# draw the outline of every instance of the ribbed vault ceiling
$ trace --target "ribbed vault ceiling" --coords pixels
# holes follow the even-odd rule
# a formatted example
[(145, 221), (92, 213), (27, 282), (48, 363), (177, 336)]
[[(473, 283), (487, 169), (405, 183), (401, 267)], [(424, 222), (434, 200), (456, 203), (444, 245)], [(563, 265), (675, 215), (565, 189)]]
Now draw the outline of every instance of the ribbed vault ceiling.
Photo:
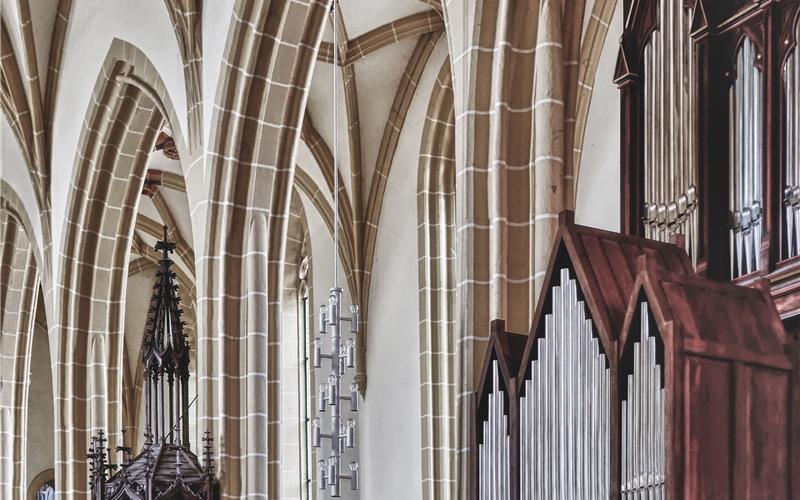
[[(397, 153), (397, 145), (409, 106), (435, 46), (443, 40), (444, 24), (441, 12), (430, 3), (417, 0), (386, 1), (342, 0), (334, 23), (337, 31), (337, 66), (334, 70), (333, 19), (329, 17), (324, 27), (323, 38), (311, 83), (298, 154), (299, 173), (296, 177), (297, 187), (314, 201), (318, 209), (325, 211), (326, 207), (320, 205), (320, 197), (328, 207), (332, 207), (334, 139), (333, 80), (335, 70), (338, 105), (338, 120), (336, 124), (340, 179), (340, 214), (344, 243), (349, 249), (343, 257), (345, 268), (353, 271), (370, 269), (376, 226), (380, 216), (387, 175)], [(368, 293), (367, 276), (360, 276), (350, 283), (355, 294)]]
[[(355, 208), (354, 190), (359, 186), (363, 212), (368, 198), (386, 124), (390, 117), (393, 102), (404, 73), (412, 58), (419, 58), (414, 49), (422, 35), (442, 32), (445, 26), (439, 12), (426, 3), (416, 0), (389, 1), (346, 0), (341, 2), (337, 21), (339, 50), (338, 57), (339, 70), (337, 76), (339, 165), (348, 195)], [(309, 94), (307, 115), (326, 147), (333, 151), (333, 41), (332, 23), (328, 22), (325, 27), (318, 63), (315, 69)], [(318, 184), (323, 180), (318, 173), (308, 172)], [(307, 156), (300, 152), (301, 167), (307, 167), (303, 161)]]

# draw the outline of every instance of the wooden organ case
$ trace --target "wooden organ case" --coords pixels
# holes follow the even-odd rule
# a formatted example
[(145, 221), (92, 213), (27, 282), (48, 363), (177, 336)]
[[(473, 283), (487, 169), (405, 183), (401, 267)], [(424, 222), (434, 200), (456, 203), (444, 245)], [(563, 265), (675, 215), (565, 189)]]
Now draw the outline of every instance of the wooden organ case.
[(672, 244), (575, 225), (572, 212), (564, 212), (530, 332), (522, 348), (521, 337), (504, 331), (503, 322), (494, 322), (472, 413), (472, 497), (481, 500), (672, 498), (676, 499), (745, 498), (793, 499), (800, 464), (798, 375), (784, 350), (789, 340), (764, 280), (752, 288), (714, 281), (697, 274), (685, 250)]
[(787, 335), (766, 287), (751, 288), (712, 281), (704, 277), (660, 271), (645, 256), (640, 259), (639, 270), (619, 342), (620, 350), (619, 384), (620, 400), (620, 446), (621, 490), (623, 498), (666, 498), (791, 499), (791, 443), (792, 407), (793, 367), (783, 350)]
[(716, 280), (750, 285), (765, 277), (785, 325), (794, 335), (800, 334), (800, 49), (797, 44), (800, 27), (800, 0), (624, 0), (625, 23), (614, 78), (621, 91), (622, 148), (621, 153), (622, 233), (669, 241), (680, 235), (699, 273)]

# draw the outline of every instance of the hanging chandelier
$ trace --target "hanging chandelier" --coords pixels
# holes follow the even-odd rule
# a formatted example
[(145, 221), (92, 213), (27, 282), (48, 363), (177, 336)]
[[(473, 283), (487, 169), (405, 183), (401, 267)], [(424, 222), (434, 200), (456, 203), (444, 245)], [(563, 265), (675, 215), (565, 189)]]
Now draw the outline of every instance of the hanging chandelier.
[[(318, 416), (312, 420), (312, 446), (321, 450), (323, 438), (330, 443), (330, 454), (327, 460), (318, 460), (318, 487), (320, 491), (329, 490), (330, 497), (339, 499), (342, 481), (348, 481), (350, 490), (357, 490), (359, 481), (359, 466), (357, 461), (350, 462), (347, 473), (342, 474), (342, 460), (346, 449), (355, 449), (355, 418), (346, 418), (343, 414), (344, 406), (351, 413), (358, 412), (358, 384), (349, 384), (349, 395), (343, 395), (341, 389), (342, 379), (355, 365), (355, 338), (342, 339), (343, 323), (349, 323), (349, 331), (354, 336), (358, 333), (359, 323), (358, 305), (350, 305), (351, 317), (342, 317), (342, 288), (338, 286), (337, 258), (339, 234), (338, 193), (338, 108), (337, 85), (338, 59), (337, 16), (337, 0), (332, 0), (330, 10), (333, 32), (333, 70), (332, 91), (333, 95), (334, 197), (333, 285), (330, 289), (328, 306), (320, 306), (319, 325), (319, 335), (315, 338), (313, 346), (313, 364), (315, 368), (323, 368), (323, 359), (330, 362), (330, 371), (325, 383), (320, 384), (317, 396), (317, 413), (329, 413), (329, 431), (323, 432), (323, 420)], [(327, 335), (329, 354), (323, 354), (323, 340)]]

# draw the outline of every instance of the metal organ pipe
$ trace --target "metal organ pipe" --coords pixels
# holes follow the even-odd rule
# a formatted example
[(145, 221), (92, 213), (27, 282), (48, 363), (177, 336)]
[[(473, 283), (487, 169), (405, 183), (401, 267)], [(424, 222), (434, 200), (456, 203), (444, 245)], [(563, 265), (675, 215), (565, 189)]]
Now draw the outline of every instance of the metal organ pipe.
[(479, 477), (479, 500), (510, 500), (510, 438), (508, 422), (505, 406), (505, 393), (500, 389), (499, 380), (500, 375), (498, 363), (495, 359), (492, 364), (492, 371), (493, 381), (492, 392), (488, 395), (487, 412), (486, 420), (482, 424), (482, 439), (478, 449)]
[(552, 288), (552, 312), (545, 317), (545, 335), (537, 340), (537, 359), (531, 362), (530, 378), (525, 381), (524, 394), (520, 399), (520, 496), (522, 500), (543, 499), (600, 499), (609, 497), (610, 373), (598, 340), (593, 334), (592, 320), (586, 317), (585, 303), (578, 300), (576, 280), (570, 278), (569, 269), (561, 269), (560, 274), (560, 285)]
[(665, 391), (661, 386), (661, 368), (657, 363), (656, 338), (650, 332), (650, 325), (648, 304), (644, 301), (640, 307), (640, 321), (639, 340), (633, 344), (633, 370), (627, 377), (627, 390), (621, 402), (621, 495), (623, 499), (665, 499), (664, 418)]
[(786, 111), (785, 174), (784, 199), (786, 227), (786, 241), (788, 257), (800, 256), (800, 180), (798, 160), (798, 128), (800, 115), (798, 111), (800, 88), (800, 63), (798, 59), (798, 49), (794, 48), (786, 60), (783, 71), (783, 79)]
[(762, 148), (763, 130), (762, 125), (763, 119), (762, 104), (763, 94), (762, 73), (755, 63), (760, 57), (751, 41), (745, 37), (736, 59), (736, 78), (730, 90), (730, 119), (729, 136), (731, 156), (730, 160), (731, 266), (731, 276), (736, 277), (746, 275), (761, 268), (760, 255), (762, 228), (762, 196), (763, 159)]
[(645, 202), (643, 219), (646, 237), (662, 241), (669, 241), (671, 235), (680, 233), (685, 236), (687, 251), (695, 263), (697, 250), (697, 185), (695, 140), (697, 119), (695, 66), (696, 60), (694, 44), (690, 35), (691, 11), (684, 9), (682, 0), (659, 0), (659, 29), (654, 31), (644, 49), (644, 114), (645, 118), (644, 163), (644, 196)]

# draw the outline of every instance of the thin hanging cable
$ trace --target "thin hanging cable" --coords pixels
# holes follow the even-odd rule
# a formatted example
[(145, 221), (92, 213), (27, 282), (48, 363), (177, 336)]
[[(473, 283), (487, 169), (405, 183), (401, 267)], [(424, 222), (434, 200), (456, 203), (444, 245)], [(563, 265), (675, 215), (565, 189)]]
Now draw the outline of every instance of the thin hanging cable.
[(334, 152), (333, 156), (334, 196), (334, 234), (333, 257), (333, 283), (334, 287), (338, 287), (338, 273), (337, 260), (339, 229), (338, 198), (338, 105), (337, 80), (336, 76), (338, 71), (338, 54), (336, 10), (337, 0), (332, 0), (332, 7), (331, 11), (332, 17), (333, 41), (333, 83), (332, 87), (333, 95), (333, 136)]

